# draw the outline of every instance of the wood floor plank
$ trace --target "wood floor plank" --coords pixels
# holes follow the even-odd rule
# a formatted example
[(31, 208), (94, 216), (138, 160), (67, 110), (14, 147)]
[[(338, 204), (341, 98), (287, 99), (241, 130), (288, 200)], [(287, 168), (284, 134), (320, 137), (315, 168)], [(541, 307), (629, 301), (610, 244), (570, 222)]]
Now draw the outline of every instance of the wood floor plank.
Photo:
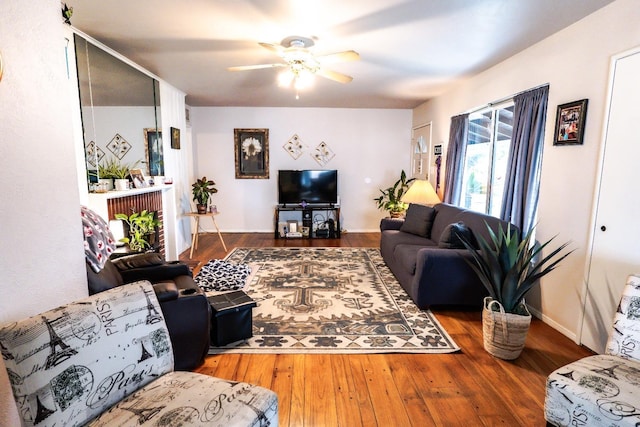
[(357, 354), (355, 355), (349, 355), (347, 359), (350, 368), (351, 378), (355, 393), (356, 403), (359, 409), (362, 426), (376, 426), (376, 417), (367, 382), (367, 378), (363, 364), (363, 360), (365, 360), (366, 355)]
[(362, 359), (364, 372), (367, 382), (367, 386), (376, 417), (376, 425), (389, 426), (401, 426), (410, 425), (410, 421), (402, 399), (398, 391), (389, 367), (387, 363), (384, 355), (367, 355)]
[(304, 426), (333, 426), (338, 425), (337, 418), (336, 397), (334, 392), (335, 386), (334, 386), (331, 360), (331, 356), (327, 354), (314, 354), (305, 356), (305, 366), (304, 375), (305, 379), (314, 379), (305, 383), (304, 412)]
[(361, 415), (356, 388), (351, 371), (351, 366), (348, 362), (348, 356), (344, 355), (336, 355), (331, 357), (331, 371), (333, 375), (334, 392), (336, 403), (337, 426), (357, 426), (361, 425)]
[(427, 358), (420, 358), (420, 355), (397, 354), (386, 358), (392, 375), (397, 388), (402, 398), (409, 419), (413, 425), (428, 426), (436, 425), (435, 420), (428, 407), (425, 392), (428, 386), (416, 372), (421, 369), (419, 365), (421, 361), (426, 361)]
[(294, 359), (301, 355), (278, 354), (275, 361), (271, 384), (268, 388), (272, 390), (278, 395), (279, 415), (280, 425), (290, 426), (290, 417), (292, 401), (294, 368)]
[(314, 381), (316, 377), (315, 375), (310, 378), (305, 378), (305, 360), (307, 355), (295, 355), (293, 362), (293, 379), (291, 400), (290, 413), (290, 421), (289, 426), (304, 426), (305, 396), (305, 389), (306, 383)]
[[(554, 369), (592, 353), (540, 321), (533, 320), (523, 355), (513, 362), (498, 360), (483, 349), (481, 311), (457, 310), (439, 307), (433, 310), (437, 319), (461, 348), (460, 353), (437, 355), (391, 354), (377, 355), (293, 355), (225, 354), (208, 356), (198, 372), (227, 379), (248, 381), (270, 388), (278, 394), (281, 426), (417, 426), (439, 425), (530, 426), (544, 425), (543, 408), (546, 376)], [(228, 248), (241, 247), (379, 247), (379, 233), (343, 233), (342, 239), (274, 239), (273, 233), (222, 233)], [(220, 259), (226, 256), (216, 234), (202, 236), (193, 260), (201, 265), (212, 259)], [(189, 260), (188, 249), (179, 259)]]

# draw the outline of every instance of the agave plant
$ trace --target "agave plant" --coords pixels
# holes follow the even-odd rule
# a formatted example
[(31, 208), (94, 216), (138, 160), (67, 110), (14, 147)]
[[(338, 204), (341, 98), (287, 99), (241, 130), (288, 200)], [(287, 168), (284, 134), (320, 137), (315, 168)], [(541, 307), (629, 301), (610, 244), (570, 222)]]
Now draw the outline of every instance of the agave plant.
[(489, 293), (490, 297), (498, 301), (507, 313), (523, 314), (522, 302), (524, 297), (535, 285), (539, 283), (539, 279), (555, 269), (573, 250), (557, 257), (567, 246), (569, 242), (564, 243), (547, 255), (541, 258), (542, 252), (553, 240), (556, 236), (542, 244), (533, 244), (533, 228), (521, 239), (520, 234), (508, 227), (506, 231), (500, 226), (497, 234), (487, 225), (493, 247), (481, 236), (474, 233), (479, 246), (479, 250), (466, 240), (462, 239), (464, 245), (472, 255), (473, 261), (466, 259)]

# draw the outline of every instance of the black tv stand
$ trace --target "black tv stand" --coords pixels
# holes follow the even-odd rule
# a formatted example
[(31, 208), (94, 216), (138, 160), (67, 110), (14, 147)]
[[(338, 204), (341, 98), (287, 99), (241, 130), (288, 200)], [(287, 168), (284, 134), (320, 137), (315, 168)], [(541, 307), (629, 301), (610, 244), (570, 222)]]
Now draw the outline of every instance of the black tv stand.
[[(287, 236), (290, 231), (289, 226), (289, 222), (296, 222), (296, 231), (299, 235), (293, 234), (297, 238), (340, 238), (341, 233), (340, 222), (340, 207), (333, 204), (309, 204), (304, 206), (288, 204), (282, 204), (275, 207), (274, 224), (274, 236), (276, 239), (283, 238), (291, 238), (291, 235)], [(295, 212), (295, 215), (285, 214), (285, 218), (282, 218), (284, 212)]]

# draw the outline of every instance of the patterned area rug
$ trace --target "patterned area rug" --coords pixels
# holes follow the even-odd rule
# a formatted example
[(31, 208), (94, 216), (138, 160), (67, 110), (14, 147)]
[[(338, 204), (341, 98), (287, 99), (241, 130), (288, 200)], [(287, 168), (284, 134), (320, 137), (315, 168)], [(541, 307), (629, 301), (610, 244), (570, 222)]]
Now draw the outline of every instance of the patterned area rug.
[(418, 309), (384, 263), (378, 249), (374, 248), (237, 248), (224, 259), (239, 264), (259, 265), (259, 269), (252, 273), (251, 283), (246, 291), (258, 304), (253, 310), (253, 338), (223, 347), (209, 349), (211, 354), (230, 352), (245, 353), (447, 353), (460, 350), (430, 311)]

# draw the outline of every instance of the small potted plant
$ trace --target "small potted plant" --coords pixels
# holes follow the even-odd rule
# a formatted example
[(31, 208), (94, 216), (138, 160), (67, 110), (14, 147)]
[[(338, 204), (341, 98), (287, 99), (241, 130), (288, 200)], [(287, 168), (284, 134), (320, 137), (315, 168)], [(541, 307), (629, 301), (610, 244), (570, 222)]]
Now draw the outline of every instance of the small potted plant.
[(115, 218), (123, 221), (127, 224), (129, 237), (124, 237), (121, 241), (128, 245), (130, 250), (134, 252), (142, 252), (153, 246), (157, 227), (161, 226), (161, 222), (156, 219), (156, 214), (143, 209), (140, 213), (134, 211), (130, 216), (122, 213), (115, 214)]
[(374, 199), (378, 208), (389, 212), (390, 216), (394, 218), (400, 217), (407, 210), (408, 205), (400, 200), (409, 187), (409, 184), (416, 179), (414, 178), (408, 179), (404, 170), (402, 170), (400, 177), (394, 184), (394, 185), (384, 190), (380, 189), (382, 195)]
[(497, 234), (487, 225), (491, 239), (491, 244), (478, 234), (474, 233), (479, 249), (463, 238), (460, 238), (471, 255), (472, 260), (466, 260), (476, 273), (490, 295), (484, 299), (483, 316), (483, 333), (485, 350), (494, 356), (507, 360), (517, 359), (523, 349), (530, 324), (531, 317), (524, 300), (526, 294), (539, 283), (539, 279), (549, 273), (573, 251), (559, 255), (567, 246), (568, 242), (563, 244), (542, 258), (542, 252), (551, 242), (553, 238), (542, 244), (533, 244), (533, 228), (521, 239), (520, 233), (508, 227), (506, 231), (500, 226)]
[[(104, 179), (115, 180), (115, 186), (116, 190), (123, 190), (128, 189), (128, 177), (130, 169), (135, 168), (141, 161), (136, 161), (133, 165), (123, 164), (118, 160), (113, 158), (105, 160), (105, 162), (98, 165), (98, 175), (100, 179)], [(109, 189), (114, 188), (111, 185)]]
[(218, 190), (214, 187), (215, 183), (211, 180), (207, 180), (206, 176), (201, 178), (202, 179), (197, 179), (196, 182), (192, 184), (193, 201), (197, 203), (197, 212), (200, 214), (205, 214), (207, 210), (208, 203), (211, 195), (217, 193)]

